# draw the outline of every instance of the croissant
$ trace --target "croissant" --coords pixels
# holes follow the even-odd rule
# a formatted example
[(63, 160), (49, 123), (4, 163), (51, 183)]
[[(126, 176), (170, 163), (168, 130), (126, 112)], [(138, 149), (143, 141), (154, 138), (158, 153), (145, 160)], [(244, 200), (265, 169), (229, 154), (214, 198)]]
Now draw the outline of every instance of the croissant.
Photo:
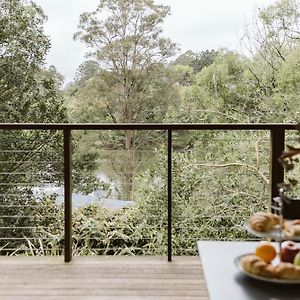
[(256, 275), (271, 278), (275, 276), (274, 271), (274, 266), (272, 265), (267, 263), (257, 256), (253, 255), (248, 255), (241, 258), (241, 265), (246, 272)]
[(286, 236), (291, 237), (295, 236), (299, 236), (300, 234), (300, 220), (298, 219), (291, 221), (285, 221), (284, 224), (284, 229), (283, 229)]
[(300, 279), (300, 267), (290, 263), (281, 262), (276, 266), (274, 270), (275, 276), (282, 279), (286, 279), (295, 280)]
[(266, 232), (271, 230), (275, 225), (280, 224), (280, 220), (281, 220), (279, 216), (270, 212), (258, 212), (256, 213), (250, 217), (249, 223), (252, 229), (259, 232)]

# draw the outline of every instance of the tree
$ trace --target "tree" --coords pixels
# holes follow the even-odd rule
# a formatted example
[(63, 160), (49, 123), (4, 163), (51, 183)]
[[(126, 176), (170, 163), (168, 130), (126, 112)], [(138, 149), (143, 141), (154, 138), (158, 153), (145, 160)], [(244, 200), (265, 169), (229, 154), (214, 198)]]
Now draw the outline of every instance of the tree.
[[(264, 9), (258, 10), (254, 16), (252, 24), (247, 24), (245, 35), (243, 39), (245, 47), (255, 60), (259, 61), (260, 68), (256, 70), (250, 67), (249, 69), (261, 87), (263, 91), (267, 92), (277, 87), (277, 77), (278, 69), (285, 60), (289, 52), (299, 46), (300, 36), (300, 13), (298, 0), (279, 0), (273, 5), (271, 5)], [(266, 73), (268, 81), (264, 83), (260, 78), (259, 72)], [(266, 88), (266, 83), (269, 86)]]
[(293, 77), (297, 77), (297, 68), (295, 68), (296, 73), (292, 76), (287, 70), (293, 64), (290, 57), (299, 48), (300, 30), (300, 9), (298, 1), (292, 0), (279, 0), (274, 4), (262, 9), (257, 10), (253, 18), (252, 24), (247, 24), (245, 35), (243, 41), (249, 55), (245, 75), (246, 82), (252, 99), (255, 104), (259, 122), (294, 122), (297, 115), (295, 107), (297, 106), (296, 96), (297, 92), (296, 89), (283, 92), (283, 86)]
[(191, 50), (187, 50), (186, 52), (178, 56), (171, 64), (172, 65), (179, 65), (190, 66), (192, 63), (196, 58), (197, 54), (195, 53)]
[[(0, 122), (66, 122), (66, 114), (63, 105), (63, 101), (58, 89), (61, 79), (53, 66), (48, 71), (43, 67), (45, 56), (50, 46), (49, 40), (43, 32), (43, 23), (46, 18), (41, 9), (35, 3), (25, 4), (20, 0), (3, 0), (0, 4), (0, 46), (0, 88), (1, 92), (0, 97)], [(3, 131), (2, 135), (1, 150), (12, 149), (19, 149), (18, 142), (25, 146), (27, 140), (33, 151), (36, 147), (46, 149), (45, 141), (49, 140), (50, 150), (57, 142), (57, 134), (42, 132), (19, 132), (10, 133)], [(9, 166), (14, 170), (23, 166), (19, 165), (15, 167)], [(35, 155), (30, 152), (30, 156)]]
[[(247, 59), (242, 56), (232, 52), (223, 50), (214, 58), (214, 62), (205, 67), (198, 73), (194, 76), (192, 84), (188, 87), (184, 89), (184, 94), (182, 104), (175, 110), (179, 112), (181, 107), (182, 114), (177, 114), (177, 118), (185, 122), (204, 122), (208, 123), (215, 122), (240, 122), (245, 120), (245, 115), (253, 116), (255, 109), (251, 95), (251, 91), (250, 86), (247, 82), (245, 71), (246, 71)], [(189, 106), (190, 110), (182, 109)]]
[[(160, 26), (164, 19), (169, 13), (169, 8), (161, 5), (154, 5), (153, 1), (144, 0), (142, 1), (133, 0), (129, 1), (119, 0), (101, 0), (99, 5), (96, 11), (92, 13), (86, 13), (81, 15), (79, 27), (80, 31), (75, 34), (74, 37), (83, 41), (94, 50), (90, 53), (96, 58), (103, 67), (106, 72), (101, 76), (107, 86), (115, 91), (118, 104), (122, 113), (118, 116), (114, 113), (108, 99), (106, 99), (107, 109), (113, 122), (119, 122), (134, 123), (139, 117), (140, 112), (141, 98), (149, 93), (150, 84), (154, 79), (152, 74), (157, 71), (159, 64), (164, 62), (169, 57), (173, 55), (176, 46), (169, 40), (161, 37), (162, 30)], [(126, 141), (127, 148), (132, 144), (131, 135), (128, 133)], [(107, 15), (106, 19), (102, 22), (101, 15), (105, 12)]]
[[(59, 88), (61, 79), (55, 68), (45, 69), (44, 64), (45, 56), (50, 46), (49, 38), (43, 33), (43, 24), (46, 18), (40, 7), (32, 2), (28, 3), (21, 0), (1, 0), (0, 6), (0, 122), (9, 122), (13, 123), (24, 122), (67, 122), (66, 114)], [(22, 226), (30, 227), (30, 219), (23, 217), (12, 219), (13, 215), (21, 214), (21, 209), (24, 216), (29, 215), (35, 202), (32, 196), (32, 190), (34, 186), (48, 182), (60, 182), (62, 177), (61, 172), (62, 135), (56, 132), (42, 131), (9, 131), (1, 130), (0, 135), (1, 170), (0, 181), (0, 200), (2, 207), (2, 215), (12, 216), (9, 218), (1, 219), (1, 227), (10, 227), (13, 220), (20, 237), (26, 233), (26, 229), (22, 230)], [(41, 164), (41, 161), (54, 163)]]
[(222, 51), (211, 50), (207, 50), (199, 52), (194, 52), (190, 50), (188, 50), (183, 54), (177, 57), (173, 63), (171, 64), (174, 65), (182, 65), (192, 67), (195, 74), (201, 71), (203, 68), (208, 66), (212, 64), (214, 60), (218, 55)]
[[(176, 47), (170, 40), (162, 37), (161, 24), (170, 11), (169, 7), (161, 5), (155, 5), (153, 0), (101, 0), (99, 5), (95, 12), (81, 14), (78, 31), (73, 37), (84, 42), (92, 49), (90, 54), (101, 66), (102, 71), (98, 78), (89, 84), (97, 85), (98, 93), (97, 102), (106, 115), (105, 121), (116, 123), (131, 123), (147, 121), (153, 122), (160, 119), (155, 114), (161, 115), (163, 111), (159, 110), (167, 104), (163, 97), (158, 97), (157, 87), (162, 87), (162, 83), (166, 83), (166, 79), (158, 75), (164, 73), (163, 63), (174, 54)], [(122, 147), (127, 153), (126, 163), (121, 168), (126, 180), (127, 189), (124, 194), (124, 198), (131, 198), (132, 182), (132, 174), (135, 167), (135, 152), (141, 144), (139, 140), (141, 139), (136, 132), (126, 131), (123, 138), (119, 138), (122, 142)], [(162, 88), (168, 87), (168, 83)], [(157, 81), (162, 78), (161, 82)]]
[(76, 83), (80, 85), (81, 84), (83, 84), (88, 80), (92, 78), (98, 74), (101, 70), (101, 69), (97, 61), (93, 60), (87, 60), (80, 65), (76, 73), (75, 82)]
[(48, 50), (50, 45), (49, 41), (42, 31), (42, 25), (45, 17), (39, 7), (34, 4), (26, 6), (19, 0), (13, 0), (11, 1), (1, 1), (0, 6), (0, 43), (1, 47), (0, 54), (0, 73), (1, 105), (1, 111), (0, 120), (10, 122), (21, 122), (24, 117), (31, 98), (25, 96), (34, 96), (34, 90), (29, 88), (36, 85), (37, 81), (37, 74)]
[(300, 49), (299, 47), (287, 54), (285, 61), (279, 66), (277, 73), (277, 87), (275, 91), (268, 97), (259, 103), (259, 110), (265, 113), (265, 122), (273, 122), (292, 123), (299, 122), (299, 105), (300, 87), (299, 83), (300, 77)]
[(193, 67), (194, 73), (196, 73), (200, 72), (203, 68), (208, 66), (212, 64), (214, 61), (214, 60), (222, 51), (211, 50), (207, 50), (205, 51), (201, 51), (200, 53), (196, 53), (196, 55), (195, 59), (191, 61), (190, 66)]

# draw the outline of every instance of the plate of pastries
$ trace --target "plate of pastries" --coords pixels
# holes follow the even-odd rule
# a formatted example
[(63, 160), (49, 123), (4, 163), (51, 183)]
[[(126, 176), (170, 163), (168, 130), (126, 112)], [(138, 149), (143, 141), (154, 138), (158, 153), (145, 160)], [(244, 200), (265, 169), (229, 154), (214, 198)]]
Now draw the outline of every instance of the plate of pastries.
[(265, 241), (260, 242), (253, 253), (238, 256), (235, 260), (236, 265), (240, 271), (250, 277), (263, 281), (285, 284), (300, 284), (300, 249), (299, 244), (291, 240), (288, 240), (281, 243), (280, 251), (277, 251), (273, 243)]
[(259, 236), (285, 240), (287, 239), (300, 240), (300, 219), (289, 220), (285, 219), (278, 215), (274, 214), (270, 212), (256, 212), (250, 216), (249, 221), (245, 225), (246, 229), (251, 233)]

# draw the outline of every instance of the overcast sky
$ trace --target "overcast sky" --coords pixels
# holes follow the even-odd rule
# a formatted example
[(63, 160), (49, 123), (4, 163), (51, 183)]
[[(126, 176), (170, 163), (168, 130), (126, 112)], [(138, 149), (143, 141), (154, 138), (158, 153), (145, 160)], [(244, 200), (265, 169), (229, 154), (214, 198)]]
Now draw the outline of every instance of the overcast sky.
[[(225, 47), (232, 50), (240, 51), (240, 40), (246, 20), (249, 20), (255, 8), (261, 7), (265, 7), (276, 2), (275, 0), (154, 0), (157, 3), (171, 6), (172, 15), (167, 18), (164, 24), (164, 35), (180, 45), (180, 53), (184, 53), (186, 50), (201, 51), (208, 49), (217, 49), (221, 47)], [(47, 58), (48, 65), (54, 65), (65, 78), (65, 83), (71, 82), (74, 77), (77, 67), (83, 62), (86, 51), (85, 45), (78, 41), (73, 41), (73, 34), (77, 29), (80, 14), (84, 12), (93, 11), (97, 6), (99, 0), (33, 0), (42, 7), (48, 18), (45, 28), (46, 35), (50, 36), (52, 47)]]

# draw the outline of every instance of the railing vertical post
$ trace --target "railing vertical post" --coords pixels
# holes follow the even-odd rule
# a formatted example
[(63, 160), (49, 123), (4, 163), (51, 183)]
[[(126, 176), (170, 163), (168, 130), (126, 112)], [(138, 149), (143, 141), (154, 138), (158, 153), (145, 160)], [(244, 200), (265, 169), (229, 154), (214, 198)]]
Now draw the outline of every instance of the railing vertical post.
[(273, 198), (278, 196), (279, 194), (278, 187), (278, 183), (279, 183), (283, 182), (284, 178), (284, 171), (283, 167), (279, 163), (278, 159), (284, 149), (285, 143), (285, 130), (282, 128), (272, 128), (270, 134), (271, 132), (271, 152), (270, 176), (271, 200), (271, 204), (273, 202)]
[(168, 165), (167, 188), (168, 208), (168, 231), (167, 229), (168, 237), (168, 261), (172, 261), (172, 130), (168, 129)]
[(65, 219), (64, 228), (64, 258), (65, 262), (70, 262), (72, 258), (72, 184), (71, 163), (71, 159), (72, 161), (71, 154), (72, 156), (71, 149), (71, 129), (64, 129), (64, 221)]

